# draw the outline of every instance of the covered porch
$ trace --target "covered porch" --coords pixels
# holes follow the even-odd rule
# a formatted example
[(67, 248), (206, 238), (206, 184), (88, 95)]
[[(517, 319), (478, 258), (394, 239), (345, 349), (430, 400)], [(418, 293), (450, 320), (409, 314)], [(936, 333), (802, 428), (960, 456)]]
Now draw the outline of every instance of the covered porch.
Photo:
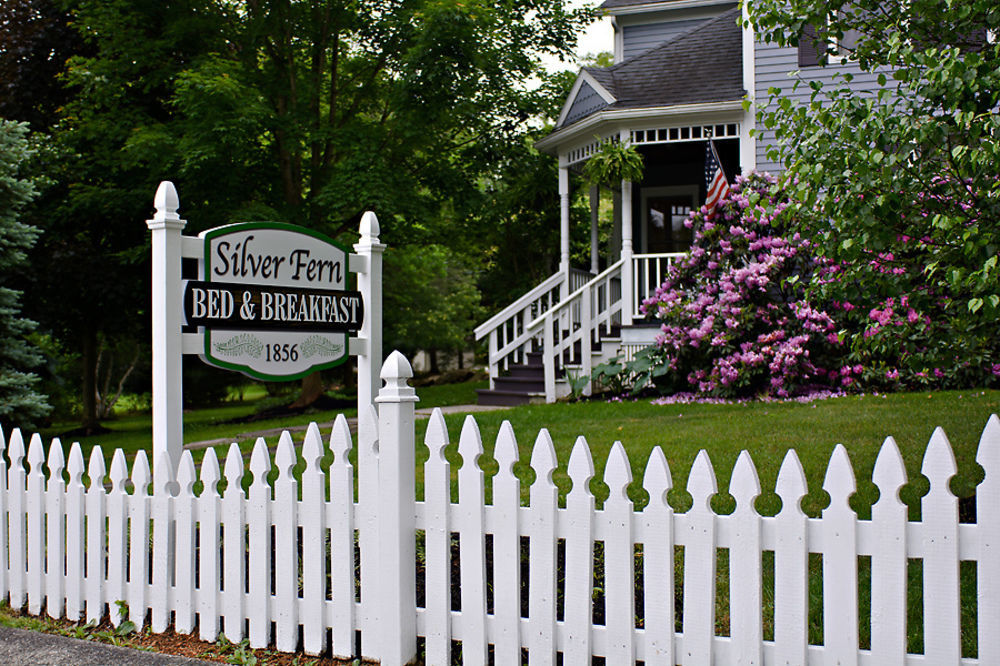
[[(741, 134), (743, 110), (741, 106), (694, 124), (690, 118), (647, 118), (633, 124), (603, 132), (583, 141), (584, 129), (570, 133), (558, 130), (538, 144), (539, 149), (558, 154), (561, 215), (559, 271), (476, 329), (476, 339), (488, 338), (491, 388), (480, 401), (528, 401), (513, 394), (550, 402), (572, 392), (571, 381), (592, 375), (593, 366), (620, 355), (626, 357), (653, 342), (659, 329), (640, 312), (641, 303), (661, 284), (670, 265), (687, 254), (694, 233), (683, 224), (690, 211), (701, 206), (705, 197), (705, 147), (711, 137), (728, 179), (733, 180), (747, 156)], [(644, 174), (641, 182), (624, 181), (612, 192), (589, 188), (591, 246), (588, 266), (572, 265), (570, 253), (572, 181), (607, 137), (631, 143), (644, 157)], [(603, 248), (598, 234), (601, 197), (612, 197), (613, 229)], [(589, 381), (581, 381), (584, 395), (592, 389)]]

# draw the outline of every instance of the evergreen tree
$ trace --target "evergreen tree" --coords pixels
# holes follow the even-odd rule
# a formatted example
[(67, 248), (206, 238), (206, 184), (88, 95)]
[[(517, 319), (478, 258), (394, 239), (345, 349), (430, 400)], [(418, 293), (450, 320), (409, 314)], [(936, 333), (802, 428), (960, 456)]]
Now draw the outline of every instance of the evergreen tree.
[[(50, 411), (50, 407), (45, 397), (36, 390), (40, 377), (29, 371), (41, 362), (41, 356), (25, 336), (34, 329), (35, 323), (20, 316), (20, 292), (5, 286), (0, 286), (0, 421), (9, 426), (33, 426)], [(0, 119), (0, 285), (8, 285), (13, 275), (26, 267), (26, 250), (32, 246), (38, 234), (37, 229), (21, 222), (19, 216), (24, 206), (36, 195), (32, 181), (19, 177), (19, 170), (30, 154), (27, 142), (27, 125)]]

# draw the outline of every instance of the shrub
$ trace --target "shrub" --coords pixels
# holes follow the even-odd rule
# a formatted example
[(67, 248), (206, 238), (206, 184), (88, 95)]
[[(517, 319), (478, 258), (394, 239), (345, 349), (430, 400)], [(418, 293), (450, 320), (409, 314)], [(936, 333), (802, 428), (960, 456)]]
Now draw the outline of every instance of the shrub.
[(685, 224), (694, 228), (694, 242), (688, 258), (671, 268), (665, 281), (643, 305), (644, 312), (663, 321), (656, 350), (650, 353), (667, 370), (647, 375), (661, 392), (692, 391), (702, 396), (743, 397), (762, 395), (785, 397), (813, 388), (851, 386), (863, 369), (840, 363), (843, 349), (833, 314), (807, 297), (807, 287), (814, 276), (830, 275), (834, 268), (814, 258), (809, 241), (793, 230), (785, 211), (789, 200), (773, 177), (761, 173), (737, 177), (729, 198), (721, 201), (712, 212), (703, 207), (691, 214)]

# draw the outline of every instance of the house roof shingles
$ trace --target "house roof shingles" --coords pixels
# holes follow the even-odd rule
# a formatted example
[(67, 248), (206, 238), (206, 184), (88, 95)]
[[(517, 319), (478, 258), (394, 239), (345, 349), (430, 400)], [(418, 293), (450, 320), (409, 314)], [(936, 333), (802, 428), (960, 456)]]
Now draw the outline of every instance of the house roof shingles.
[[(587, 72), (618, 100), (605, 109), (631, 109), (738, 100), (744, 97), (741, 29), (735, 22), (741, 11), (737, 8), (723, 13), (663, 44), (630, 59), (607, 68), (584, 68)], [(608, 0), (608, 2), (624, 2), (624, 0)]]
[(670, 2), (673, 0), (605, 0), (600, 6), (601, 9), (611, 9), (620, 7), (624, 7), (636, 5), (644, 5), (665, 4)]

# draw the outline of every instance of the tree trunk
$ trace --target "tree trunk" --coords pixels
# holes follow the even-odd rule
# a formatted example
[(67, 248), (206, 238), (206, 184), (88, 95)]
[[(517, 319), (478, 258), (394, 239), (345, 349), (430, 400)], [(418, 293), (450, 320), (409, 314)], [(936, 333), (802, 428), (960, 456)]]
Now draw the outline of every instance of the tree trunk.
[(300, 395), (289, 407), (293, 409), (297, 409), (306, 407), (314, 403), (324, 392), (325, 386), (322, 380), (322, 373), (317, 371), (305, 376), (301, 381)]
[(96, 431), (99, 427), (97, 408), (97, 361), (98, 354), (97, 335), (95, 330), (88, 328), (83, 331), (82, 368), (82, 417), (81, 428), (85, 431)]

